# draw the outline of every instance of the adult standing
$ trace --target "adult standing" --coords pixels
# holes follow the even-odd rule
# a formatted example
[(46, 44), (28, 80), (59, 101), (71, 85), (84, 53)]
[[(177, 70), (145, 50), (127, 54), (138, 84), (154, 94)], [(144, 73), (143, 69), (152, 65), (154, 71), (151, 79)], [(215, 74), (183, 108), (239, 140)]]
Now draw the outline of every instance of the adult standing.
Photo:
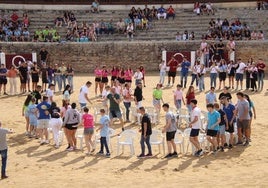
[(120, 96), (121, 95), (117, 94), (114, 87), (112, 87), (110, 92), (107, 96), (106, 99), (109, 99), (110, 103), (109, 111), (109, 115), (111, 122), (113, 122), (113, 118), (117, 118), (121, 121), (120, 122), (122, 128), (122, 131), (124, 131), (124, 124), (123, 120), (122, 115), (119, 104), (120, 104), (121, 101)]
[(197, 59), (194, 65), (193, 65), (191, 69), (192, 71), (192, 78), (190, 86), (191, 85), (195, 84), (194, 83), (195, 80), (196, 83), (196, 87), (198, 87), (198, 81), (199, 83), (198, 76), (198, 69), (200, 69), (200, 61), (198, 60)]
[(220, 63), (218, 67), (219, 75), (219, 90), (221, 90), (221, 85), (223, 82), (223, 87), (225, 87), (225, 82), (227, 74), (227, 67), (226, 63), (224, 59), (222, 59), (221, 58)]
[(7, 73), (7, 77), (9, 77), (10, 89), (10, 93), (8, 94), (13, 95), (17, 94), (17, 82), (16, 78), (18, 74), (18, 72), (16, 68), (12, 65), (11, 68)]
[(40, 59), (42, 66), (46, 64), (48, 59), (49, 54), (47, 50), (43, 47), (42, 46), (40, 53), (39, 51)]
[(243, 86), (243, 79), (244, 71), (246, 67), (246, 64), (242, 62), (240, 58), (239, 58), (237, 63), (236, 76), (236, 90), (238, 90), (239, 84), (240, 82), (240, 87), (241, 89), (239, 90), (242, 90)]
[(229, 61), (233, 60), (234, 62), (235, 58), (235, 51), (236, 45), (234, 39), (233, 41), (233, 37), (232, 36), (228, 42), (227, 41), (226, 48), (228, 53), (228, 57)]
[(53, 101), (54, 102), (53, 96), (54, 96), (55, 85), (54, 84), (50, 84), (47, 90), (46, 91), (46, 95), (48, 98), (48, 102), (50, 105)]
[(230, 61), (230, 62), (227, 66), (227, 71), (229, 79), (229, 88), (235, 89), (234, 88), (234, 80), (236, 69), (234, 61)]
[(137, 68), (135, 74), (134, 72), (134, 76), (133, 76), (135, 80), (135, 84), (137, 87), (138, 83), (141, 83), (143, 76), (142, 71), (141, 73), (140, 68)]
[(66, 86), (66, 77), (67, 69), (65, 65), (63, 64), (65, 63), (61, 63), (61, 65), (58, 69), (60, 70), (61, 76), (60, 74), (62, 85), (63, 83), (63, 88), (67, 87)]
[(183, 57), (183, 60), (181, 64), (181, 87), (182, 85), (185, 89), (186, 88), (187, 80), (189, 69), (191, 65), (191, 63), (185, 58), (187, 57)]
[(137, 84), (137, 85), (134, 91), (134, 100), (136, 105), (137, 111), (141, 106), (142, 108), (142, 100), (144, 100), (143, 94), (142, 91), (142, 83), (140, 82), (138, 83)]
[(258, 72), (258, 91), (264, 90), (263, 89), (264, 81), (264, 77), (265, 73), (264, 72), (266, 68), (266, 64), (264, 63), (263, 59), (259, 58), (259, 59), (256, 66), (257, 66)]
[(55, 83), (53, 84), (58, 85), (58, 91), (60, 91), (61, 93), (62, 87), (61, 73), (61, 69), (60, 71), (58, 64), (55, 64), (54, 71), (54, 73)]
[[(48, 132), (47, 130), (49, 126), (50, 115), (49, 114), (49, 110), (51, 106), (48, 102), (48, 98), (47, 96), (43, 96), (43, 100), (39, 105), (38, 103), (37, 107), (39, 114), (37, 128), (41, 140), (40, 141), (40, 145), (47, 144), (49, 143), (48, 136)], [(45, 141), (43, 138), (45, 135)]]
[(131, 98), (132, 93), (132, 89), (131, 89), (129, 84), (127, 83), (126, 83), (122, 93), (123, 97), (123, 103), (125, 107), (126, 111), (126, 122), (130, 122), (129, 115), (130, 111), (129, 108), (131, 107), (131, 103), (132, 97)]
[(232, 96), (230, 92), (228, 91), (229, 89), (230, 88), (225, 86), (223, 89), (223, 92), (220, 93), (218, 98), (220, 101), (222, 97), (226, 97), (229, 102), (231, 102)]
[(201, 127), (201, 112), (200, 108), (197, 107), (197, 100), (193, 99), (190, 103), (192, 109), (190, 113), (190, 120), (189, 127), (191, 128), (190, 137), (190, 142), (194, 145), (196, 149), (195, 156), (199, 156), (203, 155), (203, 150), (202, 150), (198, 139), (199, 131)]
[[(250, 132), (250, 126), (249, 103), (244, 97), (244, 94), (241, 92), (236, 93), (238, 100), (236, 107), (237, 113), (237, 120), (238, 138), (238, 143), (236, 144), (243, 144), (242, 139), (243, 132), (245, 136), (246, 140), (246, 141), (243, 146), (247, 146), (249, 144)], [(242, 129), (243, 131), (242, 133)]]
[(32, 90), (35, 91), (38, 83), (39, 81), (39, 73), (40, 71), (36, 62), (34, 62), (33, 65), (33, 67), (31, 67), (31, 71), (32, 85)]
[(168, 78), (168, 85), (166, 86), (170, 86), (171, 79), (172, 77), (172, 86), (174, 85), (176, 74), (177, 68), (179, 64), (177, 60), (176, 61), (175, 56), (171, 56), (173, 57), (168, 61), (167, 66), (169, 67)]
[(53, 136), (55, 147), (55, 148), (59, 148), (60, 142), (60, 137), (59, 139), (60, 133), (59, 135), (60, 131), (60, 130), (62, 126), (62, 120), (60, 116), (60, 109), (55, 102), (52, 102), (51, 104), (51, 108), (49, 110), (51, 116), (50, 123), (50, 127), (52, 128)]
[(161, 60), (163, 61), (159, 64), (160, 78), (159, 84), (160, 83), (163, 87), (164, 84), (166, 72), (166, 65), (165, 60)]
[(70, 147), (68, 147), (67, 151), (72, 151), (76, 149), (76, 140), (75, 136), (77, 128), (81, 121), (80, 114), (76, 108), (76, 103), (72, 103), (71, 105), (71, 109), (68, 109), (66, 112), (64, 120), (63, 125), (66, 129), (66, 134), (68, 142), (69, 145), (70, 143)]
[(6, 92), (7, 77), (7, 73), (8, 71), (3, 63), (2, 65), (1, 63), (0, 72), (0, 94), (1, 96), (2, 88), (3, 86), (4, 95), (8, 95)]
[(194, 87), (193, 86), (189, 86), (189, 88), (186, 94), (186, 103), (189, 114), (190, 113), (192, 109), (191, 101), (194, 99), (195, 99), (195, 94)]
[(209, 69), (210, 71), (210, 87), (215, 87), (216, 89), (216, 81), (218, 73), (217, 67), (215, 62), (212, 62), (212, 64)]
[(80, 91), (78, 99), (80, 104), (81, 109), (85, 107), (86, 107), (87, 103), (88, 102), (92, 104), (92, 103), (88, 97), (88, 95), (89, 89), (88, 88), (93, 84), (89, 81), (87, 81), (85, 85), (80, 88)]
[(200, 61), (201, 59), (200, 63), (205, 65), (206, 69), (209, 65), (209, 53), (206, 52), (209, 52), (208, 47), (208, 43), (207, 43), (205, 38), (202, 38), (202, 41), (200, 45), (200, 50), (201, 54)]
[[(165, 117), (166, 121), (166, 125), (164, 127), (162, 131), (164, 134), (166, 131), (166, 137), (168, 149), (168, 153), (165, 157), (165, 158), (169, 158), (174, 156), (178, 156), (175, 142), (174, 141), (175, 135), (177, 130), (176, 119), (175, 115), (170, 111), (169, 110), (169, 104), (166, 103), (162, 105), (163, 109), (166, 113)], [(172, 151), (172, 147), (173, 149), (173, 154)]]
[(41, 69), (42, 84), (42, 92), (45, 92), (47, 87), (48, 81), (48, 70), (46, 65), (45, 63)]
[[(141, 125), (141, 130), (140, 128), (141, 136), (140, 142), (141, 148), (141, 153), (138, 157), (140, 158), (145, 157), (151, 157), (152, 155), (152, 151), (150, 141), (150, 135), (152, 134), (151, 121), (148, 114), (146, 112), (145, 114), (145, 109), (144, 107), (140, 107), (139, 109), (142, 116)], [(148, 153), (149, 154), (145, 155), (145, 146), (144, 141), (146, 144), (148, 149)]]
[(28, 68), (26, 62), (22, 62), (20, 65), (19, 69), (20, 83), (21, 81), (20, 91), (21, 93), (25, 93), (26, 91), (26, 86), (28, 75)]
[(15, 132), (11, 129), (2, 128), (2, 124), (0, 121), (0, 153), (2, 160), (1, 175), (1, 179), (5, 179), (9, 177), (6, 174), (7, 157), (8, 150), (6, 138), (6, 134), (14, 133)]
[(71, 87), (71, 92), (73, 92), (74, 86), (73, 88), (73, 83), (74, 69), (73, 69), (71, 64), (69, 64), (67, 65), (66, 74), (68, 83)]

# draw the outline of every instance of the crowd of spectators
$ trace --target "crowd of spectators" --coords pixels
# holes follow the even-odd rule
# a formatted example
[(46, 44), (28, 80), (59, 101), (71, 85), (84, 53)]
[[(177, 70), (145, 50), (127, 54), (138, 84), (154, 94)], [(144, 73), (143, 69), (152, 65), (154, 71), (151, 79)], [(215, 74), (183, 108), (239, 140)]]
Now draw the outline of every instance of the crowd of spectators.
[(52, 27), (46, 26), (45, 28), (41, 28), (36, 30), (33, 36), (33, 42), (60, 42), (61, 38), (59, 34), (56, 29)]
[(28, 30), (28, 28), (30, 24), (30, 22), (27, 14), (25, 12), (21, 17), (14, 11), (11, 15), (5, 14), (0, 15), (0, 41), (30, 41), (30, 34)]
[(221, 39), (230, 40), (228, 39), (233, 38), (236, 40), (264, 40), (264, 35), (262, 30), (259, 31), (253, 30), (252, 31), (246, 23), (241, 23), (240, 19), (239, 18), (233, 19), (235, 20), (230, 23), (227, 19), (222, 20), (219, 18), (216, 19), (212, 18), (209, 23), (208, 31), (201, 37), (203, 38), (211, 40), (212, 39), (217, 39), (217, 40)]
[(193, 11), (197, 14), (196, 15), (200, 16), (198, 15), (214, 15), (215, 11), (215, 10), (210, 2), (206, 3), (205, 2), (203, 3), (196, 2), (194, 3), (194, 7)]

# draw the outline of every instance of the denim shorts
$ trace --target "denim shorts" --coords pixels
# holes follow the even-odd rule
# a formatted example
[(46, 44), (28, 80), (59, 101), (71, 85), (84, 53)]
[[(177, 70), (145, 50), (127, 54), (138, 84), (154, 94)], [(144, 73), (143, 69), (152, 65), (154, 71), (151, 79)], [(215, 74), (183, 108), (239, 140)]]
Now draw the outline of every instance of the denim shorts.
[(218, 133), (221, 135), (225, 135), (225, 125), (220, 125), (219, 128)]
[(94, 132), (94, 128), (84, 128), (84, 135), (90, 135), (88, 134), (92, 135)]

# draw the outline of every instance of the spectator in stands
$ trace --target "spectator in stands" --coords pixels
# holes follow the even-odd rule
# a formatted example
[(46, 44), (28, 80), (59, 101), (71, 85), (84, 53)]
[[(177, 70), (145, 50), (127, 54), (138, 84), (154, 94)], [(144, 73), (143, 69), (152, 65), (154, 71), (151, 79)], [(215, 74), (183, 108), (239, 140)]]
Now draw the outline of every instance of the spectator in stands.
[(207, 7), (206, 3), (202, 3), (200, 7), (201, 11), (201, 13), (202, 15), (206, 13), (207, 13)]
[(134, 20), (137, 15), (137, 9), (136, 11), (135, 7), (132, 7), (129, 14), (129, 18), (133, 21), (131, 22), (134, 23)]
[(208, 15), (211, 13), (213, 15), (214, 15), (214, 11), (211, 3), (209, 1), (206, 5), (206, 7)]
[(193, 30), (189, 36), (189, 40), (195, 40), (195, 34)]
[(182, 40), (184, 40), (185, 41), (189, 39), (188, 31), (186, 30), (185, 30), (182, 36)]
[(61, 37), (57, 31), (56, 31), (54, 35), (53, 36), (52, 41), (55, 42), (60, 42)]
[(23, 41), (30, 41), (30, 34), (27, 28), (24, 28), (22, 32), (21, 39)]
[(226, 48), (228, 52), (228, 58), (229, 60), (233, 60), (234, 62), (235, 51), (236, 45), (234, 40), (232, 39), (234, 38), (229, 38), (231, 39), (227, 42), (226, 47)]
[(12, 38), (12, 41), (21, 41), (21, 32), (18, 28), (14, 30)]
[(251, 33), (249, 29), (247, 27), (244, 31), (244, 39), (246, 40), (250, 40), (251, 38)]
[(128, 23), (130, 24), (128, 25), (126, 30), (127, 34), (127, 38), (129, 39), (130, 40), (128, 41), (133, 40), (134, 28), (132, 23)]
[(58, 27), (62, 27), (62, 26), (64, 22), (64, 18), (62, 16), (58, 16), (55, 20), (55, 26)]
[(66, 35), (65, 39), (67, 40), (65, 41), (73, 41), (74, 38), (73, 33), (70, 29), (68, 29)]
[(148, 20), (144, 15), (141, 20), (141, 29), (144, 30), (145, 28), (146, 32), (149, 28), (149, 21)]
[(145, 16), (148, 20), (151, 12), (151, 11), (146, 4), (145, 7), (143, 11), (144, 16)]
[(65, 25), (68, 25), (68, 23), (70, 19), (70, 14), (72, 14), (68, 11), (65, 11), (63, 17)]
[(258, 40), (264, 40), (264, 35), (262, 30), (260, 30), (258, 34)]
[(178, 41), (181, 41), (182, 39), (182, 37), (178, 31), (175, 38), (177, 42)]
[(100, 23), (100, 34), (107, 33), (107, 29), (106, 24), (103, 19), (102, 19)]
[(173, 7), (172, 6), (171, 4), (170, 6), (167, 10), (167, 19), (169, 19), (169, 17), (172, 17), (174, 21), (175, 15), (175, 11)]
[(89, 37), (91, 41), (97, 41), (97, 36), (95, 30), (94, 25), (92, 24), (89, 29)]
[(116, 30), (119, 32), (117, 33), (123, 34), (121, 33), (125, 33), (126, 25), (124, 21), (123, 21), (121, 17), (118, 22), (116, 24)]
[(100, 26), (99, 22), (95, 20), (93, 23), (94, 31), (95, 29), (95, 34), (98, 36), (100, 33)]
[(167, 15), (167, 14), (166, 10), (163, 6), (162, 4), (161, 6), (157, 11), (157, 17), (159, 21), (160, 19), (161, 18), (166, 19)]
[(195, 2), (194, 4), (194, 8), (193, 12), (194, 12), (198, 15), (200, 15), (200, 6), (199, 2)]
[(4, 41), (5, 39), (5, 33), (2, 27), (0, 27), (0, 41)]
[(112, 19), (108, 22), (107, 23), (106, 27), (107, 25), (107, 34), (113, 34), (114, 33), (114, 29), (113, 20)]
[(28, 27), (30, 23), (27, 13), (24, 13), (23, 16), (23, 26), (24, 28), (28, 28)]
[(134, 30), (141, 29), (142, 27), (141, 18), (140, 20), (138, 16), (137, 15), (134, 19)]
[(66, 27), (71, 28), (77, 28), (77, 22), (76, 18), (73, 13), (71, 13), (70, 18), (68, 22), (68, 26)]
[(92, 3), (91, 10), (92, 13), (99, 13), (100, 10), (99, 9), (100, 4), (99, 4), (98, 0), (94, 0)]
[(222, 31), (228, 31), (229, 30), (229, 26), (230, 26), (228, 21), (229, 20), (225, 19), (224, 20), (222, 23)]
[(49, 54), (47, 50), (43, 47), (42, 46), (40, 53), (39, 51), (40, 58), (40, 62), (41, 60), (42, 65), (45, 65), (47, 62)]
[(251, 40), (257, 40), (257, 34), (256, 30), (253, 30), (251, 33)]
[(151, 10), (152, 19), (153, 18), (157, 18), (157, 15), (158, 11), (155, 7), (154, 5)]

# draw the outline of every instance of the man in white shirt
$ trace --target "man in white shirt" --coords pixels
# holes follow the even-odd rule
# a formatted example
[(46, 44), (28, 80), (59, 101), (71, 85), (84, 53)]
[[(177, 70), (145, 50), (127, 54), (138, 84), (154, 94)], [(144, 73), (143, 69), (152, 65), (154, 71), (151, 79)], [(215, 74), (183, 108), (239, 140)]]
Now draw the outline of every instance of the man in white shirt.
[(198, 139), (199, 131), (201, 127), (201, 118), (200, 120), (201, 115), (201, 111), (197, 106), (197, 100), (193, 99), (190, 104), (192, 108), (192, 110), (190, 114), (191, 121), (188, 126), (192, 128), (190, 134), (190, 142), (196, 147), (197, 151), (195, 152), (195, 156), (199, 156), (203, 155), (203, 150), (202, 150)]
[(242, 62), (240, 58), (239, 58), (237, 63), (236, 76), (236, 90), (238, 90), (239, 83), (240, 81), (240, 85), (241, 89), (239, 90), (242, 90), (243, 86), (242, 88), (243, 84), (243, 77), (244, 71), (246, 67), (246, 64)]
[(91, 105), (92, 103), (88, 97), (88, 92), (89, 92), (88, 88), (93, 84), (89, 81), (87, 81), (85, 85), (80, 88), (80, 91), (78, 99), (80, 104), (81, 109), (84, 109), (82, 108), (86, 107), (88, 101)]
[(48, 89), (46, 91), (46, 95), (48, 98), (48, 102), (51, 106), (51, 104), (54, 100), (53, 99), (54, 94), (55, 86), (54, 84), (50, 84)]
[(142, 81), (143, 75), (141, 71), (140, 72), (140, 68), (137, 68), (137, 70), (134, 74), (135, 84), (137, 87), (138, 83), (140, 83)]

